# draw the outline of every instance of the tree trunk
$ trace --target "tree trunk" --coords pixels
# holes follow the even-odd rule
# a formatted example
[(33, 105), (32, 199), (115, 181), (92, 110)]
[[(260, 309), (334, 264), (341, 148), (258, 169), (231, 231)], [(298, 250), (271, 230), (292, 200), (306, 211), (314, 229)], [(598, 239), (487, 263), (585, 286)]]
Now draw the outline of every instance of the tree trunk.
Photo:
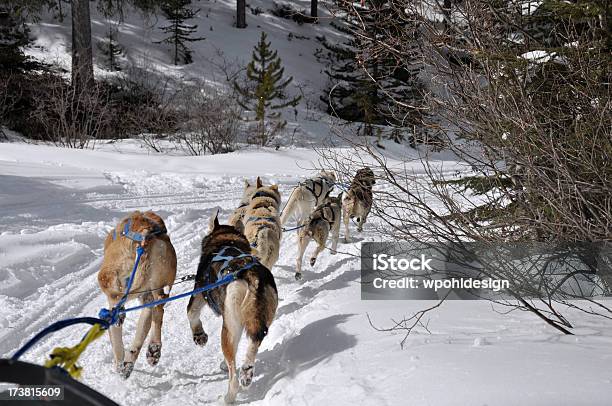
[(237, 0), (237, 11), (236, 24), (237, 28), (246, 28), (246, 0)]
[(318, 0), (311, 0), (311, 11), (310, 13), (311, 17), (317, 17), (318, 5)]
[(80, 92), (93, 84), (94, 79), (93, 70), (93, 62), (91, 32), (91, 25), (89, 0), (72, 0), (72, 86)]
[(450, 28), (451, 20), (451, 16), (452, 0), (444, 0), (443, 3), (443, 11), (442, 9), (443, 14), (444, 32), (448, 32)]

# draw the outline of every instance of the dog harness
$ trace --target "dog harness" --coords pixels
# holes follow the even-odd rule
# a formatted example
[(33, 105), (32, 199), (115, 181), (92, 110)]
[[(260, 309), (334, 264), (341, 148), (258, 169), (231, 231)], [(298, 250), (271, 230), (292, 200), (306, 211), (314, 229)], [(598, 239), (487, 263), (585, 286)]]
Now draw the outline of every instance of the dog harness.
[[(323, 205), (319, 207), (316, 211), (320, 212), (320, 218), (321, 218), (327, 222), (330, 230), (332, 229), (334, 224), (336, 220), (336, 216), (332, 207), (331, 208), (332, 202), (328, 202)], [(329, 208), (329, 212), (331, 213), (331, 219), (330, 219), (325, 216), (326, 212), (325, 208)], [(313, 218), (312, 218), (311, 222), (317, 219)]]
[[(305, 187), (315, 198), (317, 203), (323, 194), (324, 190), (324, 186), (328, 187), (327, 193), (322, 197), (326, 198), (330, 194), (334, 187), (334, 183), (327, 178), (323, 177), (319, 177), (315, 179), (308, 179), (300, 183), (300, 185)], [(319, 190), (317, 193), (317, 187), (318, 186)]]
[(278, 202), (277, 198), (274, 194), (267, 192), (264, 190), (259, 190), (261, 191), (257, 191), (251, 198), (251, 200), (254, 199), (258, 197), (265, 197), (270, 198)]
[[(245, 220), (245, 224), (251, 222), (263, 220), (273, 223), (277, 223), (277, 217), (271, 216), (251, 216)], [(258, 197), (265, 197), (270, 198), (279, 203), (276, 196), (264, 190), (259, 190), (251, 197), (251, 201), (252, 200)], [(258, 244), (257, 241), (257, 236), (261, 230), (267, 228), (274, 229), (273, 225), (269, 223), (264, 223), (257, 227), (256, 237), (255, 241), (251, 242), (250, 247), (256, 248)], [(255, 206), (254, 208), (263, 207), (271, 207), (269, 206), (262, 206)]]
[[(157, 235), (165, 234), (165, 230), (163, 230), (160, 226), (156, 224), (154, 229), (149, 233), (146, 236), (141, 233), (138, 233), (131, 230), (131, 217), (124, 225), (124, 227), (120, 234), (122, 236), (132, 240), (136, 242), (143, 242), (147, 240), (152, 238)], [(114, 228), (112, 236), (113, 240), (116, 240), (117, 236), (116, 228)]]
[[(215, 256), (210, 260), (204, 281), (206, 285), (216, 282), (211, 280), (211, 274), (210, 269), (213, 263), (222, 262), (223, 263), (217, 272), (217, 280), (219, 280), (232, 271), (236, 278), (241, 273), (259, 264), (259, 260), (253, 255), (249, 253), (246, 253), (234, 246), (223, 246)], [(219, 305), (216, 301), (213, 296), (207, 292), (203, 295), (213, 310), (217, 315), (221, 315), (221, 311)], [(250, 258), (252, 261), (238, 269), (234, 270), (231, 263), (241, 258)], [(233, 249), (239, 253), (236, 255), (226, 255), (226, 250)]]

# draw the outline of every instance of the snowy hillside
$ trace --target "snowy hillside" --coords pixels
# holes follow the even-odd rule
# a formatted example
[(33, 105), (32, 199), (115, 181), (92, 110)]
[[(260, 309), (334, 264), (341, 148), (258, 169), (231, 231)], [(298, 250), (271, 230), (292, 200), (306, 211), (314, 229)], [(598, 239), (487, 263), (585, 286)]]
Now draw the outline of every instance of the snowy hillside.
[[(98, 79), (120, 75), (146, 75), (164, 81), (171, 78), (180, 84), (201, 83), (225, 89), (232, 85), (225, 76), (235, 74), (246, 68), (261, 32), (266, 33), (273, 49), (277, 50), (287, 76), (293, 77), (293, 81), (286, 91), (292, 95), (301, 95), (302, 99), (294, 114), (291, 108), (283, 114), (289, 122), (286, 134), (292, 144), (309, 145), (330, 137), (329, 121), (330, 117), (323, 113), (326, 106), (319, 100), (329, 80), (324, 72), (325, 67), (315, 56), (316, 50), (322, 47), (316, 37), (325, 37), (334, 41), (343, 41), (343, 36), (329, 25), (332, 15), (323, 4), (319, 8), (320, 23), (299, 25), (292, 20), (280, 18), (271, 14), (272, 2), (256, 0), (248, 3), (247, 12), (247, 26), (244, 30), (235, 28), (235, 1), (200, 0), (193, 2), (191, 8), (200, 10), (194, 19), (188, 22), (198, 25), (198, 29), (192, 36), (206, 39), (188, 44), (193, 53), (193, 64), (175, 66), (172, 62), (172, 50), (168, 45), (154, 43), (165, 37), (160, 29), (166, 22), (163, 16), (151, 16), (127, 7), (123, 23), (115, 19), (106, 19), (92, 2), (91, 8), (92, 18), (92, 34), (95, 74)], [(70, 40), (71, 28), (70, 17), (61, 22), (51, 13), (45, 13), (42, 24), (31, 24), (31, 37), (36, 40), (25, 52), (37, 60), (50, 63), (69, 72), (71, 67)], [(117, 41), (124, 51), (118, 60), (124, 72), (110, 72), (98, 44), (105, 40), (110, 24), (118, 30)], [(291, 2), (296, 9), (310, 8), (310, 1)], [(263, 10), (259, 15), (252, 14), (254, 9)]]
[[(517, 312), (505, 316), (492, 310), (488, 302), (448, 302), (429, 317), (429, 333), (420, 330), (409, 337), (403, 350), (398, 346), (404, 335), (377, 332), (368, 324), (367, 313), (379, 327), (429, 305), (418, 301), (360, 301), (359, 260), (349, 254), (358, 252), (359, 243), (340, 244), (337, 256), (324, 251), (314, 269), (306, 266), (302, 282), (293, 279), (297, 247), (295, 232), (283, 236), (280, 260), (273, 270), (279, 290), (279, 311), (263, 344), (255, 368), (255, 381), (249, 390), (239, 394), (238, 402), (266, 405), (394, 405), (583, 406), (608, 405), (612, 394), (612, 379), (609, 370), (612, 329), (603, 330), (601, 322), (583, 315), (571, 315), (580, 322), (575, 336), (562, 336), (531, 315)], [(179, 259), (178, 276), (194, 273), (199, 259), (199, 246), (211, 214), (219, 208), (224, 221), (240, 199), (243, 179), (261, 175), (266, 182), (278, 182), (284, 201), (295, 183), (309, 174), (317, 155), (309, 149), (247, 151), (219, 156), (193, 158), (146, 155), (133, 148), (80, 151), (22, 144), (0, 144), (0, 356), (7, 357), (41, 328), (58, 319), (96, 314), (106, 303), (96, 281), (104, 237), (120, 217), (132, 210), (154, 209), (164, 216)], [(91, 346), (82, 357), (84, 382), (123, 405), (197, 405), (215, 403), (226, 388), (227, 376), (221, 371), (220, 322), (207, 308), (201, 317), (211, 337), (204, 348), (194, 346), (186, 315), (186, 301), (167, 305), (163, 335), (164, 349), (159, 366), (149, 367), (141, 356), (131, 377), (126, 382), (112, 371), (110, 344), (106, 335)], [(25, 360), (40, 363), (56, 345), (73, 345), (82, 335), (82, 328), (76, 327), (53, 334), (25, 356)], [(136, 317), (129, 315), (124, 331), (129, 338), (134, 333)], [(376, 240), (370, 226), (366, 225), (361, 241)], [(176, 285), (174, 294), (189, 290), (192, 284)], [(244, 340), (239, 350), (239, 361), (244, 354)]]

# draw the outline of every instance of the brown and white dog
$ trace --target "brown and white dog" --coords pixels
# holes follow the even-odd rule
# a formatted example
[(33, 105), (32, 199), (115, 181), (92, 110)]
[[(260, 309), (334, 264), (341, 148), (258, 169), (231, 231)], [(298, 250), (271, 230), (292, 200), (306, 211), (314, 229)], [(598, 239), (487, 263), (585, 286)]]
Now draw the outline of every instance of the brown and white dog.
[(373, 195), (372, 188), (375, 183), (375, 177), (373, 172), (368, 166), (357, 171), (355, 176), (351, 183), (350, 188), (342, 204), (345, 229), (345, 242), (350, 242), (349, 225), (349, 220), (356, 217), (358, 232), (361, 232), (364, 224), (371, 209), (373, 200)]
[(281, 198), (277, 185), (264, 186), (259, 176), (256, 181), (255, 190), (246, 208), (243, 220), (244, 226), (244, 233), (262, 264), (271, 270), (279, 258), (280, 244), (282, 231), (279, 216), (279, 207), (281, 203)]
[(317, 176), (300, 182), (292, 192), (286, 205), (283, 210), (281, 218), (281, 224), (283, 227), (289, 218), (296, 217), (298, 224), (301, 225), (306, 218), (311, 214), (315, 207), (323, 203), (333, 189), (336, 181), (336, 177), (334, 173), (330, 171), (321, 171)]
[[(127, 281), (134, 267), (137, 248), (139, 244), (145, 249), (138, 265), (128, 299), (132, 300), (138, 298), (142, 304), (167, 297), (176, 275), (177, 260), (174, 248), (168, 236), (164, 222), (158, 215), (150, 211), (143, 213), (136, 211), (120, 221), (115, 229), (106, 238), (104, 245), (104, 258), (98, 276), (99, 285), (106, 296), (111, 310), (125, 294)], [(136, 332), (129, 352), (125, 353), (122, 335), (122, 320), (109, 328), (109, 333), (116, 369), (125, 378), (129, 377), (150, 329), (152, 329), (147, 352), (147, 360), (150, 365), (157, 365), (161, 354), (161, 333), (164, 310), (164, 304), (141, 310)], [(143, 237), (142, 243), (129, 238), (130, 233), (136, 233)]]
[[(266, 335), (275, 315), (278, 303), (277, 288), (272, 274), (252, 253), (249, 241), (233, 227), (228, 225), (220, 225), (215, 214), (209, 226), (209, 234), (202, 240), (202, 250), (194, 289), (213, 283), (232, 272), (237, 272), (233, 281), (207, 292), (191, 297), (187, 310), (194, 341), (197, 345), (205, 345), (208, 337), (203, 328), (200, 318), (201, 309), (207, 303), (216, 314), (223, 316), (223, 325), (221, 333), (221, 345), (229, 375), (229, 384), (225, 400), (228, 404), (234, 401), (240, 386), (246, 388), (252, 383), (255, 360), (260, 344)], [(246, 358), (238, 374), (236, 370), (236, 359), (237, 347), (244, 329), (248, 339)]]
[(299, 280), (302, 276), (301, 270), (303, 257), (305, 251), (311, 239), (313, 239), (317, 242), (317, 246), (310, 260), (310, 265), (314, 266), (318, 255), (324, 249), (330, 232), (332, 236), (332, 254), (334, 254), (338, 244), (341, 216), (342, 192), (336, 197), (328, 197), (324, 203), (316, 207), (309, 217), (304, 223), (304, 226), (298, 230), (298, 253), (295, 279)]
[(242, 233), (244, 233), (244, 216), (248, 205), (252, 197), (256, 190), (256, 185), (252, 184), (247, 180), (245, 180), (243, 195), (239, 205), (231, 215), (229, 220), (229, 224), (233, 226)]

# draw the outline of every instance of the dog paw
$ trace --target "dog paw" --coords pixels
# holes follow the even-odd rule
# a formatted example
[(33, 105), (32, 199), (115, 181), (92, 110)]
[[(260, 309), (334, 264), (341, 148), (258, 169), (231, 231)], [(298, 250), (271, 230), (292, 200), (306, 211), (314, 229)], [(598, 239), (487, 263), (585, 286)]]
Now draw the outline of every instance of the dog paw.
[(120, 376), (125, 379), (129, 378), (132, 372), (134, 367), (134, 363), (132, 362), (123, 362), (123, 364), (117, 368)]
[(202, 332), (194, 333), (193, 335), (193, 339), (196, 345), (201, 346), (203, 346), (207, 343), (208, 339), (208, 335), (203, 331)]
[(311, 267), (315, 265), (316, 261), (316, 258), (314, 257), (310, 259), (310, 263)]
[(295, 275), (295, 279), (299, 281), (300, 280), (302, 279), (302, 274), (300, 273), (296, 273)]
[(146, 355), (147, 361), (149, 365), (154, 366), (158, 364), (161, 354), (161, 344), (150, 344), (148, 347), (147, 353)]
[(236, 395), (230, 395), (228, 392), (223, 398), (225, 404), (234, 404), (236, 397)]
[(254, 371), (254, 366), (252, 365), (243, 365), (240, 370), (239, 375), (239, 381), (242, 388), (247, 388), (251, 385), (253, 377)]

